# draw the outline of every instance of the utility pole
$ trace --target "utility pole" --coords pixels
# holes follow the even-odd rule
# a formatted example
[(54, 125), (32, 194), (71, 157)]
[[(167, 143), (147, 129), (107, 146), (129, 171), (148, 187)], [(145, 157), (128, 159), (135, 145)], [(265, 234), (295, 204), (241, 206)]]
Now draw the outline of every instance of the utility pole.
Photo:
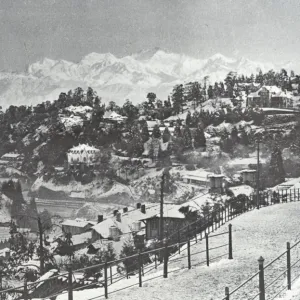
[(43, 232), (42, 225), (40, 217), (39, 216), (37, 220), (38, 222), (38, 231), (39, 235), (40, 249), (40, 272), (42, 276), (44, 273), (44, 257), (43, 240)]
[(260, 199), (259, 188), (260, 172), (260, 159), (259, 155), (260, 149), (260, 142), (261, 142), (259, 138), (258, 138), (256, 142), (257, 142), (257, 180), (256, 184), (257, 192), (256, 190), (257, 200), (256, 198), (257, 202), (257, 209), (261, 208), (260, 207)]
[(163, 241), (164, 237), (164, 224), (163, 215), (164, 211), (163, 209), (164, 201), (163, 196), (164, 198), (164, 185), (165, 177), (165, 173), (163, 173), (162, 177), (161, 186), (160, 209), (160, 240)]

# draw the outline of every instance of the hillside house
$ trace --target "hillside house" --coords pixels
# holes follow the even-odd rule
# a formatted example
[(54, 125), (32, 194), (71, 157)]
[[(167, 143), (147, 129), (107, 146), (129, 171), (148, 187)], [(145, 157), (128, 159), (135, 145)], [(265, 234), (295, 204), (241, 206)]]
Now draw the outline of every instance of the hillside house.
[(210, 182), (209, 175), (212, 175), (213, 173), (205, 171), (206, 170), (197, 170), (193, 171), (190, 171), (185, 173), (182, 178), (184, 183), (193, 184), (207, 186), (208, 186)]
[(136, 233), (143, 231), (142, 224), (139, 220), (146, 215), (146, 205), (141, 206), (138, 202), (136, 209), (132, 209), (124, 208), (122, 213), (118, 211), (114, 211), (114, 215), (104, 220), (103, 216), (99, 216), (98, 223), (92, 229), (92, 242), (99, 240), (106, 239), (110, 239), (116, 241), (118, 241), (122, 235)]
[(79, 145), (68, 150), (67, 155), (68, 163), (69, 167), (79, 166), (80, 165), (93, 166), (97, 163), (96, 160), (97, 155), (100, 151), (100, 150), (94, 147), (84, 144), (79, 144)]
[(17, 153), (7, 153), (1, 156), (0, 164), (4, 165), (13, 166), (19, 166), (23, 162), (24, 156), (24, 155)]
[[(164, 205), (164, 212), (163, 216), (164, 224), (164, 236), (168, 236), (179, 229), (183, 227), (188, 223), (186, 219), (184, 214), (179, 212), (179, 209), (182, 207), (179, 205)], [(145, 240), (155, 239), (159, 238), (161, 234), (160, 231), (160, 213), (159, 211), (154, 214), (140, 220), (145, 223)]]
[(243, 183), (247, 183), (251, 185), (254, 185), (256, 181), (257, 171), (255, 170), (249, 169), (245, 169), (238, 172), (241, 174)]
[(293, 97), (292, 93), (283, 90), (276, 86), (262, 86), (259, 90), (253, 93), (250, 93), (247, 98), (247, 105), (250, 106), (268, 107), (283, 108), (289, 108), (293, 107), (293, 103), (292, 99)]
[(80, 219), (77, 219), (73, 220), (66, 220), (61, 224), (62, 226), (62, 230), (66, 233), (71, 233), (72, 235), (76, 235), (84, 233), (90, 230), (95, 224), (95, 223), (91, 221), (87, 221)]
[(10, 252), (11, 252), (9, 248), (7, 247), (5, 248), (0, 250), (0, 262), (3, 262), (9, 260), (10, 256)]
[(103, 116), (103, 119), (109, 121), (120, 123), (124, 122), (124, 121), (128, 118), (119, 114), (114, 111), (106, 111)]

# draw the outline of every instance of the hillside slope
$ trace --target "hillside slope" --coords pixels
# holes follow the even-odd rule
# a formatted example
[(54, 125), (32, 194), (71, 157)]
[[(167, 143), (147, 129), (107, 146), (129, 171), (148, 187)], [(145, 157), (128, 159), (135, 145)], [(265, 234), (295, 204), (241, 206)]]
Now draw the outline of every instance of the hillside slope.
[[(294, 203), (282, 204), (251, 211), (232, 220), (233, 230), (233, 260), (228, 260), (227, 257), (212, 263), (210, 267), (193, 265), (205, 260), (205, 253), (197, 254), (192, 258), (192, 270), (186, 270), (187, 258), (170, 264), (169, 271), (173, 271), (167, 279), (160, 278), (149, 281), (140, 288), (136, 287), (128, 289), (109, 295), (109, 299), (117, 299), (121, 297), (125, 300), (152, 299), (170, 300), (179, 299), (201, 299), (205, 300), (220, 299), (224, 298), (224, 289), (227, 285), (231, 291), (252, 275), (258, 271), (257, 259), (262, 255), (265, 259), (265, 265), (271, 261), (286, 250), (286, 242), (290, 241), (292, 245), (300, 238), (299, 231), (300, 221), (299, 217), (300, 209), (300, 203)], [(265, 270), (265, 279), (266, 285), (276, 278), (286, 267), (285, 255), (282, 259)], [(258, 291), (258, 278), (256, 278), (234, 295), (233, 299), (251, 299)], [(103, 294), (103, 289), (74, 292), (74, 300), (79, 300), (89, 299)], [(284, 275), (275, 285), (267, 289), (266, 295), (267, 299), (274, 295), (287, 284)], [(110, 292), (134, 283), (138, 283), (138, 278), (132, 278), (110, 286)], [(206, 248), (203, 240), (191, 249), (193, 254)], [(290, 254), (294, 263), (300, 257), (300, 250), (297, 246)], [(210, 248), (227, 242), (225, 241), (211, 239)], [(300, 268), (296, 265), (292, 270), (292, 280), (300, 273)], [(144, 282), (148, 279), (162, 274), (162, 267), (157, 272), (145, 277)], [(217, 249), (210, 254), (213, 258), (225, 252)], [(227, 226), (223, 226), (216, 233), (227, 231)], [(67, 299), (67, 294), (58, 297), (58, 300)]]

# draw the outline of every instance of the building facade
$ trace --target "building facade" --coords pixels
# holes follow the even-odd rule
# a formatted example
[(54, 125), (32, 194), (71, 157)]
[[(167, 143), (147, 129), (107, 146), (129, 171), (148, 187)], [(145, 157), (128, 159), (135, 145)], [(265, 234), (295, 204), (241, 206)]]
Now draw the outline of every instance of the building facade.
[(94, 147), (87, 145), (83, 144), (79, 144), (78, 146), (72, 148), (67, 152), (67, 156), (68, 162), (69, 167), (83, 165), (89, 166), (93, 166), (98, 163), (97, 162), (97, 156), (100, 152), (100, 150)]

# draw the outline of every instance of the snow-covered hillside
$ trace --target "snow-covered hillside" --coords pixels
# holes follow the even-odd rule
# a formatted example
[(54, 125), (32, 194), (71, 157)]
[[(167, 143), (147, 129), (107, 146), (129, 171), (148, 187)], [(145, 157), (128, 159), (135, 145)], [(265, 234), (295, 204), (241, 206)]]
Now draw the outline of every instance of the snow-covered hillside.
[[(266, 265), (280, 254), (286, 251), (286, 242), (290, 241), (292, 246), (299, 238), (299, 229), (300, 221), (298, 216), (300, 212), (300, 206), (299, 202), (280, 204), (252, 211), (238, 217), (231, 221), (233, 228), (233, 260), (229, 260), (225, 257), (211, 263), (209, 267), (204, 264), (196, 266), (200, 262), (205, 261), (205, 253), (198, 253), (205, 250), (205, 239), (191, 248), (192, 260), (192, 270), (187, 269), (186, 251), (181, 252), (182, 259), (169, 264), (169, 279), (162, 278), (163, 271), (161, 266), (145, 275), (142, 288), (138, 288), (138, 276), (133, 276), (129, 279), (124, 279), (109, 286), (109, 299), (122, 299), (127, 300), (142, 299), (146, 300), (151, 299), (167, 300), (180, 299), (198, 299), (207, 300), (224, 298), (224, 291), (226, 286), (232, 291), (252, 275), (258, 271), (258, 258), (263, 255)], [(265, 282), (267, 286), (286, 269), (286, 256), (284, 256), (265, 270)], [(258, 292), (258, 277), (255, 278), (233, 295), (232, 299), (252, 299)], [(73, 292), (74, 300), (92, 299), (94, 297), (98, 297), (104, 293), (103, 288)], [(266, 298), (270, 299), (286, 285), (286, 279), (283, 275), (276, 283), (266, 289)], [(210, 248), (215, 247), (227, 242), (227, 234), (223, 237), (210, 239)], [(292, 262), (296, 262), (300, 254), (298, 245), (291, 251)], [(211, 252), (211, 258), (224, 254), (225, 249), (219, 248)], [(292, 268), (292, 281), (300, 272), (299, 264)], [(298, 299), (292, 297), (296, 293), (283, 294), (275, 299)], [(228, 230), (226, 225), (220, 228), (216, 233), (224, 232)], [(117, 292), (113, 292), (133, 284), (137, 286)], [(58, 297), (59, 300), (67, 299), (68, 295), (64, 294)], [(299, 283), (296, 281), (292, 288), (297, 287), (299, 292)], [(155, 279), (156, 275), (161, 277)]]
[(77, 63), (64, 60), (54, 60), (46, 58), (30, 65), (26, 73), (10, 73), (0, 72), (0, 105), (7, 107), (12, 99), (15, 104), (35, 104), (42, 101), (57, 99), (60, 92), (65, 92), (80, 86), (85, 89), (89, 86), (93, 87), (104, 100), (113, 100), (120, 103), (128, 98), (134, 102), (139, 102), (145, 98), (147, 92), (154, 91), (159, 97), (164, 98), (170, 93), (173, 86), (178, 82), (199, 81), (203, 80), (204, 76), (209, 76), (210, 81), (222, 81), (230, 70), (245, 74), (256, 73), (260, 68), (263, 72), (272, 69), (279, 69), (275, 65), (251, 61), (245, 58), (236, 59), (226, 57), (221, 54), (214, 55), (207, 59), (200, 59), (181, 54), (172, 53), (156, 48), (119, 58), (110, 53), (90, 53)]

